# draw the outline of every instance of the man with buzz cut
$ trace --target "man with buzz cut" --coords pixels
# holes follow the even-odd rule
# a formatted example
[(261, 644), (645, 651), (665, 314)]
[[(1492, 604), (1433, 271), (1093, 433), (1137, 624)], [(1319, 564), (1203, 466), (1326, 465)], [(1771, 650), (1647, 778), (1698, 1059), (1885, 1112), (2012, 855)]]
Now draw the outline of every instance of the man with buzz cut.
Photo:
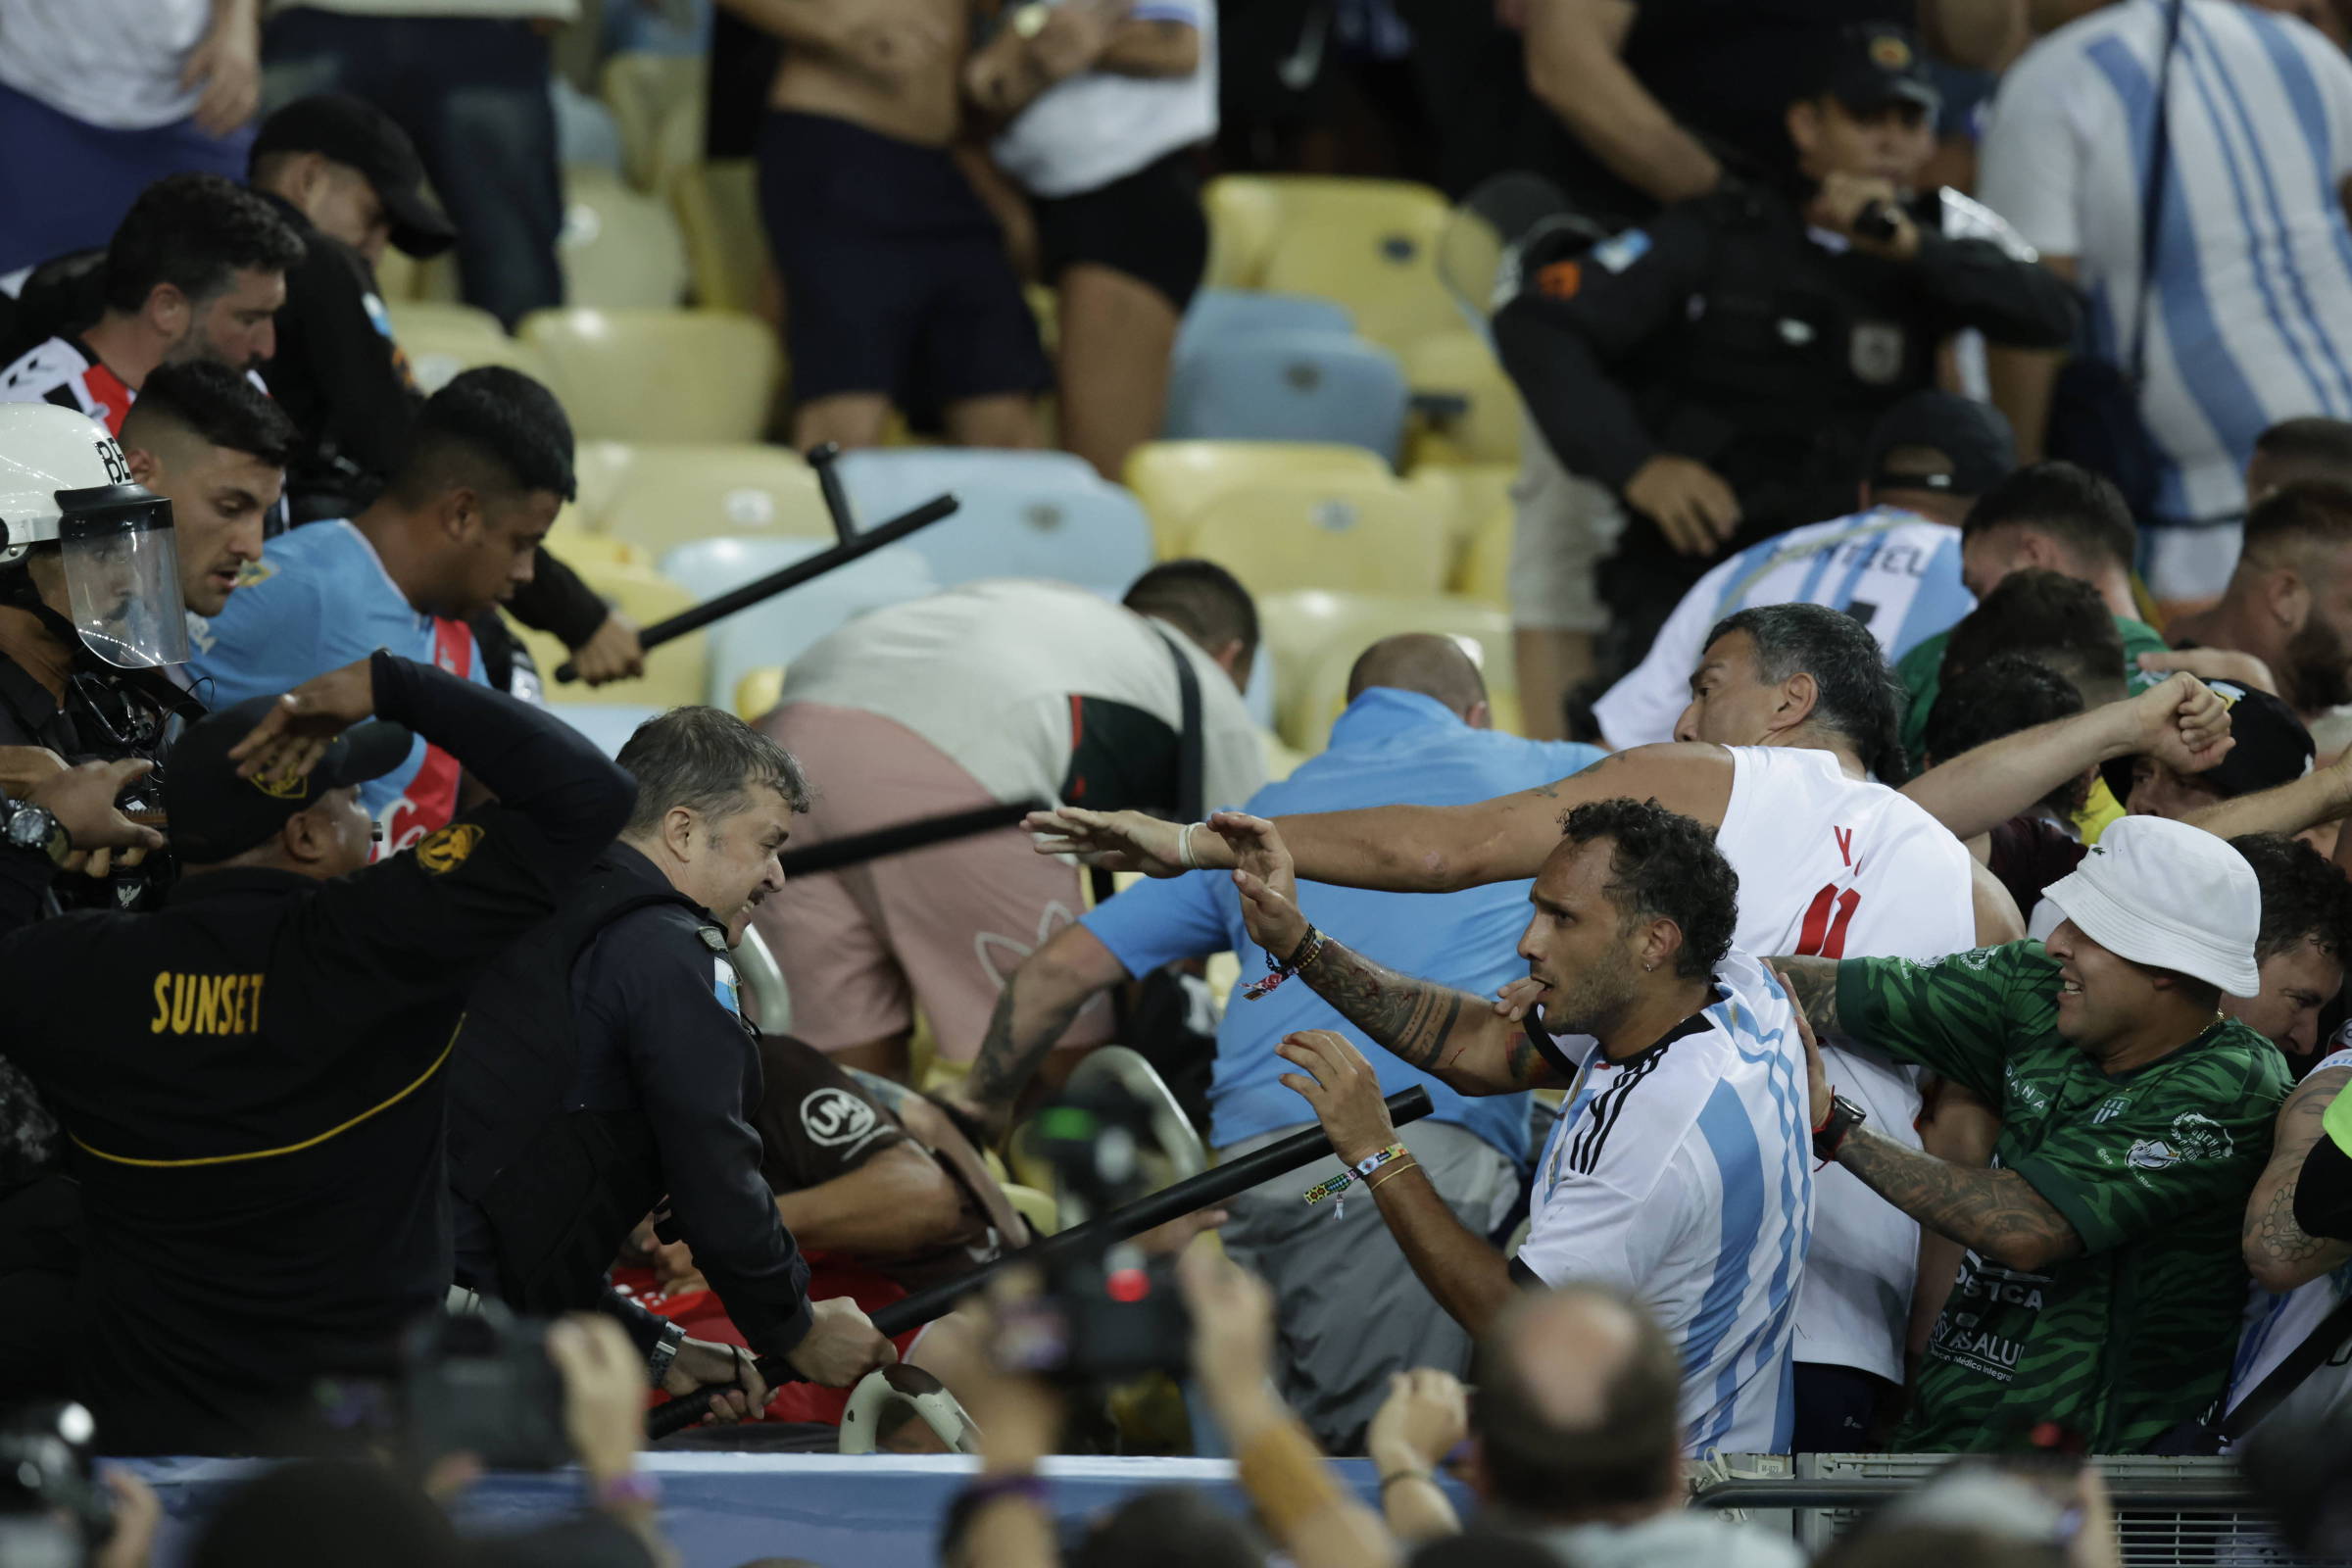
[(1776, 958), (1815, 1031), (1848, 1038), (1949, 1078), (1996, 1109), (2001, 1123), (1992, 1169), (1963, 1168), (1890, 1137), (1840, 1097), (1815, 1054), (1811, 1090), (1815, 1150), (1924, 1225), (1969, 1249), (1918, 1373), (1915, 1403), (1895, 1446), (1916, 1452), (2024, 1449), (2048, 1425), (2092, 1453), (2142, 1453), (2223, 1396), (2248, 1292), (2240, 1221), (2270, 1152), (2273, 1122), (2288, 1083), (2283, 1057), (2268, 1039), (2220, 1011), (2222, 997), (2257, 997), (2261, 896), (2255, 870), (2231, 845), (2188, 824), (2140, 815), (2114, 823), (2079, 868), (2045, 893), (2066, 917), (2043, 944), (2024, 942), (1923, 963), (1894, 959)]

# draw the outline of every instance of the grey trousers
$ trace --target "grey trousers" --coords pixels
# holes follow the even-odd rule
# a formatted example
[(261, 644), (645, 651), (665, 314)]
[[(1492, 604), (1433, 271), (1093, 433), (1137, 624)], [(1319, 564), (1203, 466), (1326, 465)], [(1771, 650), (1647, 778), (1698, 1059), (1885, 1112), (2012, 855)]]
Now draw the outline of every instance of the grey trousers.
[[(1352, 1185), (1344, 1199), (1308, 1205), (1300, 1195), (1342, 1169), (1337, 1157), (1328, 1157), (1245, 1193), (1226, 1205), (1230, 1217), (1220, 1234), (1228, 1253), (1268, 1281), (1277, 1297), (1277, 1376), (1281, 1393), (1331, 1454), (1361, 1453), (1366, 1427), (1386, 1396), (1390, 1373), (1426, 1365), (1460, 1374), (1467, 1370), (1470, 1339), (1420, 1283), (1367, 1193)], [(1481, 1237), (1491, 1233), (1510, 1208), (1518, 1191), (1516, 1167), (1493, 1147), (1458, 1126), (1423, 1121), (1399, 1134), (1456, 1216)], [(1223, 1159), (1245, 1153), (1298, 1129), (1289, 1128), (1219, 1151)]]

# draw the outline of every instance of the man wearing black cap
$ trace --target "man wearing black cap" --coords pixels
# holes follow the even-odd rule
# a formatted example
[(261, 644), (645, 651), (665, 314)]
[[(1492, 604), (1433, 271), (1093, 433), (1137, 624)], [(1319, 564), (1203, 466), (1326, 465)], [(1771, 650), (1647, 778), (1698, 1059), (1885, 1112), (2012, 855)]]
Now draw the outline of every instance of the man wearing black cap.
[(1637, 667), (1620, 679), (1592, 708), (1605, 742), (1616, 749), (1670, 740), (1689, 698), (1689, 675), (1698, 665), (1708, 629), (1724, 617), (1749, 607), (1799, 601), (1844, 611), (1870, 627), (1890, 661), (1964, 616), (1972, 602), (1961, 577), (1959, 522), (1977, 497), (2003, 478), (2015, 462), (2007, 421), (1990, 406), (1936, 391), (1920, 391), (1893, 405), (1869, 433), (1859, 489), (1860, 512), (1760, 542), (1712, 567), (1683, 598)]
[[(444, 1070), (467, 986), (505, 945), (549, 915), (561, 891), (614, 835), (634, 799), (631, 781), (562, 721), (478, 686), (381, 652), (278, 696), (256, 698), (198, 722), (169, 753), (162, 785), (170, 837), (186, 873), (159, 913), (79, 912), (21, 929), (0, 943), (0, 985), (12, 1000), (8, 1056), (32, 1079), (72, 1145), (89, 1236), (74, 1311), (89, 1332), (79, 1347), (61, 1345), (110, 1452), (259, 1452), (323, 1442), (305, 1420), (313, 1379), (325, 1372), (384, 1370), (395, 1331), (444, 1297), (452, 1262), (442, 1138)], [(403, 725), (446, 748), (497, 797), (402, 854), (369, 865), (371, 827), (357, 787), (406, 760), (412, 738)]]
[(1709, 563), (1798, 524), (1843, 514), (1871, 424), (1899, 396), (1935, 384), (1938, 347), (1950, 334), (1971, 326), (2001, 342), (2057, 347), (2071, 337), (2076, 310), (2068, 290), (1995, 237), (1999, 224), (1977, 208), (1961, 222), (1948, 202), (1913, 203), (1909, 184), (1932, 152), (1935, 96), (1908, 32), (1875, 24), (1825, 35), (1822, 73), (1786, 110), (1799, 173), (1791, 188), (1742, 184), (1668, 208), (1655, 221), (1531, 271), (1531, 287), (1494, 318), (1495, 344), (1551, 449), (1566, 467), (1619, 491), (1632, 517), (1604, 582), (1619, 650), (1640, 649)]

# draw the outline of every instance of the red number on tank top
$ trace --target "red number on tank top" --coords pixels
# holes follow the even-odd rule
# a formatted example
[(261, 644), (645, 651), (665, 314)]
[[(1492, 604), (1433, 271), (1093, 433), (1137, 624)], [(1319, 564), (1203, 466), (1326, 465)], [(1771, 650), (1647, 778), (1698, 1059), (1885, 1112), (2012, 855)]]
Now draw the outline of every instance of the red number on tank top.
[(1835, 883), (1821, 889), (1811, 903), (1803, 921), (1796, 950), (1797, 956), (1842, 958), (1850, 920), (1860, 901), (1859, 891), (1849, 888), (1840, 890)]

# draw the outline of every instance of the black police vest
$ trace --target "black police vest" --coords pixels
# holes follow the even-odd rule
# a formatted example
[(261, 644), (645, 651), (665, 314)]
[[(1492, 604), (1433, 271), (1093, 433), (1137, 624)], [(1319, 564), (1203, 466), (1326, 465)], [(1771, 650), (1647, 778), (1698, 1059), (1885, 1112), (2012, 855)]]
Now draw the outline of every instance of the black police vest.
[(579, 1052), (571, 975), (581, 956), (605, 928), (638, 908), (672, 904), (703, 916), (699, 906), (676, 892), (649, 890), (641, 876), (601, 869), (574, 886), (560, 913), (509, 951), (475, 990), (452, 1060), (449, 1100), (449, 1160), (453, 1190), (482, 1213), (494, 1238), (498, 1294), (512, 1308), (531, 1316), (589, 1308), (602, 1296), (607, 1268), (663, 1187), (659, 1152), (649, 1122), (640, 1111), (566, 1110), (564, 1102), (578, 1077)]

